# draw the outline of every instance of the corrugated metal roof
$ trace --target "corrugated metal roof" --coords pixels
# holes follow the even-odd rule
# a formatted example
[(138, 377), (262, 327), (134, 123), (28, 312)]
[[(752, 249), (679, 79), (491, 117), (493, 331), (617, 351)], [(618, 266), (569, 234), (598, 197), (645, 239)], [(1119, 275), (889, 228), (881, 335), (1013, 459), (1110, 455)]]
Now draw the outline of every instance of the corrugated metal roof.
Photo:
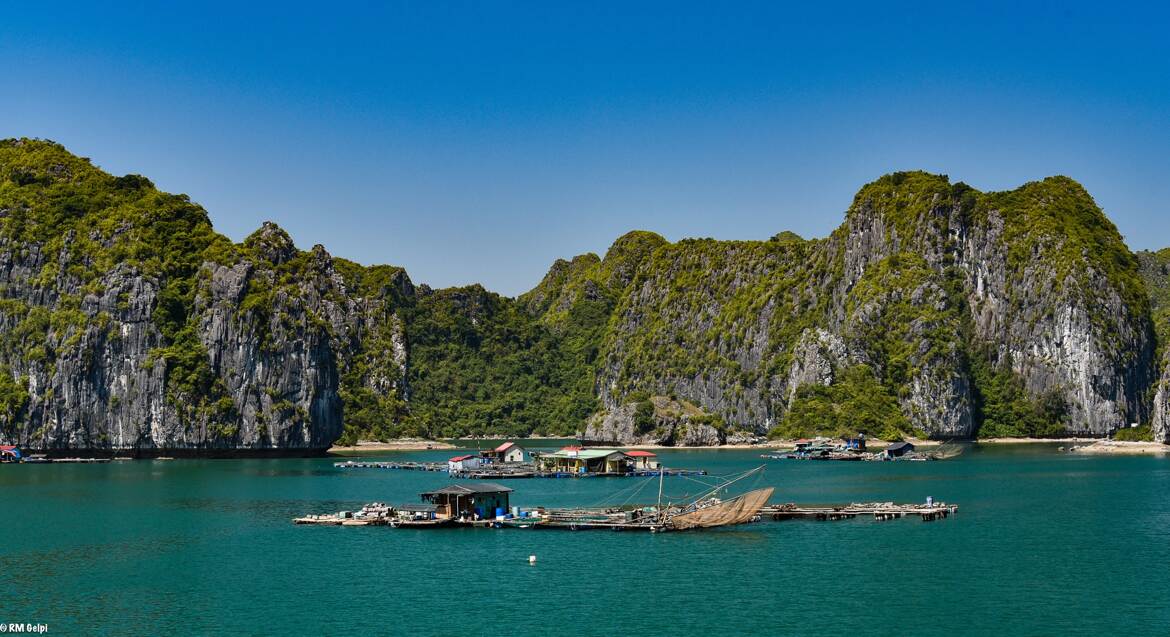
[(502, 444), (495, 449), (496, 452), (501, 452), (505, 451), (515, 445), (515, 443), (510, 441)]
[(593, 459), (603, 458), (615, 454), (627, 455), (620, 451), (611, 449), (588, 449), (570, 450), (566, 448), (550, 454), (545, 457), (564, 458)]
[(470, 455), (463, 455), (455, 457), (449, 459), (450, 462), (458, 462), (477, 457), (477, 456), (468, 454)]
[(485, 482), (479, 482), (477, 483), (469, 483), (450, 485), (434, 491), (425, 492), (421, 495), (451, 494), (460, 495), (465, 495), (475, 493), (501, 493), (512, 492), (513, 489), (495, 483)]
[(624, 452), (627, 456), (634, 457), (656, 457), (656, 454), (652, 452), (643, 450), (630, 450)]

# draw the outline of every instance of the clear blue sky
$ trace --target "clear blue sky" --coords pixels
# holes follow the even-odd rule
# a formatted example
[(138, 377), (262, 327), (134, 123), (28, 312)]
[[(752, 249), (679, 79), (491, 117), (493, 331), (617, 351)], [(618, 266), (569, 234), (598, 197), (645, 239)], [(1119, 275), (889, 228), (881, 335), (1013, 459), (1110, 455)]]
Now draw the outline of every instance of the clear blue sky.
[(723, 3), (577, 3), (574, 8), (549, 8), (550, 4), (418, 2), (393, 6), (334, 3), (168, 7), (137, 5), (5, 2), (0, 27), (0, 135), (53, 138), (116, 174), (138, 172), (205, 205), (219, 230), (239, 241), (267, 218), (285, 227), (303, 248), (322, 242), (335, 256), (406, 266), (415, 281), (444, 286), (476, 282), (512, 295), (534, 286), (555, 258), (604, 249), (630, 228), (654, 230), (672, 240), (693, 236), (760, 240), (785, 229), (821, 237), (836, 227), (858, 186), (892, 170), (927, 169), (984, 189), (1003, 189), (1052, 174), (1066, 174), (1083, 182), (1136, 249), (1170, 246), (1170, 13), (1157, 5), (1002, 4), (868, 2), (815, 8)]

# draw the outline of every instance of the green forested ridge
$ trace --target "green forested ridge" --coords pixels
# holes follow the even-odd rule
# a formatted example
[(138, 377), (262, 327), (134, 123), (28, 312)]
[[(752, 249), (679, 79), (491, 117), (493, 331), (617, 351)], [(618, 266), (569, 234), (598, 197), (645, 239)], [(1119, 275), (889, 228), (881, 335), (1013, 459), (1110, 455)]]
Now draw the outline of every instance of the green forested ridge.
[[(0, 141), (0, 249), (41, 265), (34, 284), (54, 295), (51, 303), (6, 289), (0, 298), (0, 420), (7, 431), (28, 416), (30, 372), (55, 365), (65, 344), (112, 320), (84, 299), (102, 295), (103, 276), (118, 269), (158, 280), (157, 301), (150, 314), (162, 341), (142, 365), (164, 365), (170, 400), (193, 413), (212, 413), (220, 436), (230, 437), (237, 413), (201, 342), (195, 297), (210, 284), (211, 265), (253, 267), (235, 310), (258, 326), (291, 319), (279, 309), (311, 289), (340, 314), (306, 313), (304, 319), (332, 336), (345, 423), (342, 441), (407, 436), (571, 434), (603, 406), (635, 402), (639, 426), (648, 426), (650, 396), (677, 396), (677, 402), (704, 411), (700, 421), (759, 429), (769, 422), (774, 435), (841, 434), (857, 429), (882, 438), (931, 434), (920, 425), (935, 416), (921, 402), (923, 378), (945, 388), (954, 374), (968, 383), (974, 430), (980, 436), (1053, 435), (1065, 430), (1074, 414), (1062, 388), (1030, 394), (1004, 345), (976, 335), (987, 318), (956, 255), (965, 233), (1002, 223), (1007, 297), (999, 311), (1012, 314), (1016, 332), (1039, 331), (1061, 305), (1109, 291), (1136, 317), (1152, 317), (1162, 344), (1170, 332), (1169, 250), (1135, 256), (1079, 183), (1064, 177), (1047, 178), (1007, 192), (983, 193), (939, 175), (915, 172), (886, 175), (859, 190), (842, 226), (828, 238), (807, 240), (785, 231), (763, 242), (687, 239), (672, 243), (651, 232), (634, 231), (619, 238), (602, 258), (592, 253), (557, 262), (533, 290), (513, 300), (476, 286), (439, 290), (414, 285), (401, 267), (365, 266), (328, 255), (321, 247), (300, 251), (280, 228), (267, 225), (237, 245), (214, 231), (204, 210), (184, 196), (161, 193), (144, 176), (113, 177), (50, 141)], [(845, 353), (827, 387), (816, 382), (796, 389), (790, 410), (783, 391), (802, 340), (818, 328), (840, 336)], [(1123, 358), (1143, 356), (1130, 334), (1106, 304), (1085, 303), (1105, 347), (1119, 348)], [(865, 259), (858, 251), (861, 234), (875, 218), (885, 235), (867, 239)]]
[(1157, 252), (1143, 251), (1138, 256), (1141, 263), (1141, 270), (1151, 302), (1155, 324), (1158, 334), (1160, 343), (1164, 345), (1170, 338), (1170, 247)]
[(527, 313), (518, 301), (486, 291), (479, 285), (422, 293), (406, 317), (410, 342), (409, 382), (411, 394), (411, 416), (404, 421), (405, 428), (397, 433), (437, 436), (555, 434), (572, 434), (580, 423), (596, 409), (588, 363), (589, 352), (580, 343), (575, 327), (576, 312), (569, 310), (565, 329), (556, 334)]
[[(23, 346), (22, 356), (52, 361), (55, 352), (44, 351), (52, 334), (60, 338), (80, 338), (89, 321), (106, 322), (109, 317), (89, 317), (79, 309), (84, 295), (100, 293), (100, 276), (120, 266), (158, 279), (161, 285), (152, 317), (167, 343), (153, 352), (148, 364), (166, 364), (168, 371), (168, 385), (175, 403), (185, 405), (189, 410), (216, 409), (222, 393), (209, 370), (206, 350), (196, 336), (189, 318), (199, 266), (205, 261), (229, 261), (237, 247), (213, 230), (205, 211), (183, 195), (162, 194), (147, 178), (136, 175), (114, 177), (95, 168), (87, 159), (76, 157), (57, 144), (28, 140), (0, 141), (0, 166), (4, 166), (0, 189), (0, 234), (5, 242), (26, 252), (33, 245), (46, 259), (35, 281), (59, 294), (54, 308), (22, 306), (23, 298), (8, 299), (9, 321), (24, 316), (5, 336), (22, 340), (19, 344), (10, 343), (6, 358), (12, 359), (13, 346)], [(57, 284), (67, 278), (81, 284), (77, 293)]]
[(836, 437), (861, 433), (885, 440), (900, 440), (905, 435), (926, 435), (921, 431), (915, 431), (908, 419), (903, 414), (894, 396), (875, 376), (872, 369), (866, 365), (856, 365), (843, 371), (836, 382), (830, 385), (811, 384), (800, 387), (792, 408), (770, 433), (772, 437), (797, 438), (821, 435)]

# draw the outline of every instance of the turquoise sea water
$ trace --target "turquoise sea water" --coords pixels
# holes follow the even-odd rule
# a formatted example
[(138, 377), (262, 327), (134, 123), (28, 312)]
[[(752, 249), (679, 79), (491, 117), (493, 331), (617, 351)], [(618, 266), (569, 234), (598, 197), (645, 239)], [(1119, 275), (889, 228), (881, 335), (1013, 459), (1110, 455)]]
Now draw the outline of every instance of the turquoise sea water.
[[(766, 522), (727, 530), (671, 534), (463, 529), (421, 531), (382, 528), (294, 527), (290, 518), (304, 513), (352, 510), (369, 501), (416, 502), (418, 492), (450, 482), (444, 473), (334, 469), (332, 459), (138, 461), (112, 464), (0, 466), (0, 622), (42, 622), (52, 634), (320, 634), (326, 632), (433, 635), (498, 631), (565, 635), (970, 634), (1025, 635), (1170, 634), (1170, 458), (1070, 456), (1047, 446), (976, 447), (956, 460), (930, 463), (856, 463), (764, 461), (753, 451), (665, 451), (665, 464), (728, 474), (768, 462), (761, 484), (777, 486), (775, 501), (813, 503), (885, 500), (917, 502), (929, 496), (962, 506), (957, 517), (941, 521)], [(639, 484), (647, 485), (635, 500), (653, 502), (656, 479), (511, 480), (513, 504), (557, 506), (621, 501)], [(702, 487), (688, 479), (667, 478), (666, 492), (677, 497)], [(399, 459), (445, 459), (451, 452), (388, 453)]]

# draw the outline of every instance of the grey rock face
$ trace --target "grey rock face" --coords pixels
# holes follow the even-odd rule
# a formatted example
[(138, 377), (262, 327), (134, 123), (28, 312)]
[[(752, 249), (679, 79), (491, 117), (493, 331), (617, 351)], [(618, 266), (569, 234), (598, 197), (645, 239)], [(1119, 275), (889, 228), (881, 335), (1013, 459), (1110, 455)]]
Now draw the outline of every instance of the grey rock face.
[(1163, 358), (1163, 371), (1155, 392), (1152, 423), (1154, 439), (1159, 442), (1170, 444), (1170, 349)]
[(240, 310), (251, 277), (259, 277), (271, 286), (272, 271), (258, 270), (247, 262), (230, 267), (205, 264), (211, 280), (196, 302), (200, 339), (207, 349), (212, 370), (223, 383), (238, 415), (239, 428), (228, 444), (235, 448), (327, 448), (342, 430), (342, 412), (338, 389), (337, 357), (329, 332), (315, 319), (343, 309), (325, 303), (320, 288), (311, 283), (329, 283), (328, 270), (317, 270), (314, 279), (306, 282), (300, 295), (274, 294), (270, 310)]
[(810, 384), (831, 385), (841, 367), (849, 364), (850, 357), (844, 340), (838, 336), (820, 328), (805, 330), (793, 350), (793, 361), (788, 373), (785, 385), (786, 407), (791, 408), (796, 396), (796, 392), (801, 386)]
[[(64, 273), (47, 282), (41, 274), (47, 263), (41, 245), (0, 241), (0, 280), (7, 300), (0, 308), (0, 326), (8, 339), (1, 361), (15, 377), (27, 383), (28, 399), (20, 425), (0, 430), (0, 439), (34, 450), (88, 450), (131, 453), (182, 453), (203, 454), (308, 452), (329, 447), (342, 430), (342, 402), (339, 396), (339, 367), (360, 352), (364, 335), (374, 327), (388, 331), (385, 369), (398, 369), (387, 378), (375, 375), (364, 380), (379, 391), (405, 391), (406, 337), (398, 316), (382, 317), (385, 305), (381, 299), (351, 299), (328, 254), (318, 246), (301, 257), (281, 229), (268, 223), (252, 238), (260, 259), (227, 264), (205, 263), (197, 279), (193, 316), (199, 343), (206, 349), (206, 368), (210, 376), (211, 404), (195, 407), (201, 397), (175, 391), (164, 339), (155, 319), (161, 284), (126, 265), (117, 266), (88, 289), (101, 289), (100, 294), (86, 293), (86, 286)], [(293, 286), (278, 285), (277, 266), (302, 257), (304, 266)], [(258, 303), (249, 298), (251, 286), (269, 291)], [(82, 298), (77, 312), (69, 309), (67, 301)], [(60, 254), (57, 260), (68, 264), (71, 254)], [(39, 326), (40, 333), (28, 334), (29, 325)], [(397, 284), (409, 287), (409, 278)]]
[[(1143, 396), (1153, 380), (1153, 336), (1149, 315), (1124, 300), (1127, 293), (1084, 252), (1079, 257), (1060, 251), (1067, 238), (1037, 228), (1012, 226), (1004, 215), (1019, 215), (1015, 209), (974, 209), (951, 197), (948, 184), (938, 192), (908, 195), (919, 199), (895, 204), (859, 196), (842, 227), (827, 240), (767, 249), (728, 242), (717, 253), (701, 241), (671, 245), (640, 264), (615, 313), (598, 379), (599, 394), (608, 409), (620, 405), (627, 391), (672, 392), (722, 416), (731, 425), (759, 432), (778, 422), (801, 384), (831, 382), (839, 364), (867, 363), (886, 373), (870, 350), (874, 337), (860, 329), (892, 303), (909, 304), (915, 317), (894, 326), (912, 348), (910, 375), (898, 399), (911, 422), (937, 438), (964, 437), (974, 435), (973, 386), (963, 348), (990, 353), (992, 366), (1019, 374), (1032, 397), (1056, 392), (1067, 406), (1067, 433), (1102, 436), (1149, 413)], [(930, 275), (891, 298), (854, 300), (856, 290), (875, 269), (899, 254), (922, 260)], [(1093, 206), (1086, 194), (1065, 189), (1083, 210)], [(790, 324), (813, 323), (792, 337)], [(961, 328), (968, 342), (956, 342)], [(918, 205), (924, 212), (906, 213)]]
[(584, 431), (580, 433), (580, 438), (585, 441), (603, 444), (628, 445), (715, 446), (725, 443), (725, 435), (713, 426), (692, 414), (687, 414), (682, 404), (663, 397), (654, 397), (655, 412), (653, 428), (643, 432), (638, 431), (635, 419), (637, 404), (629, 403), (598, 413), (588, 422)]

